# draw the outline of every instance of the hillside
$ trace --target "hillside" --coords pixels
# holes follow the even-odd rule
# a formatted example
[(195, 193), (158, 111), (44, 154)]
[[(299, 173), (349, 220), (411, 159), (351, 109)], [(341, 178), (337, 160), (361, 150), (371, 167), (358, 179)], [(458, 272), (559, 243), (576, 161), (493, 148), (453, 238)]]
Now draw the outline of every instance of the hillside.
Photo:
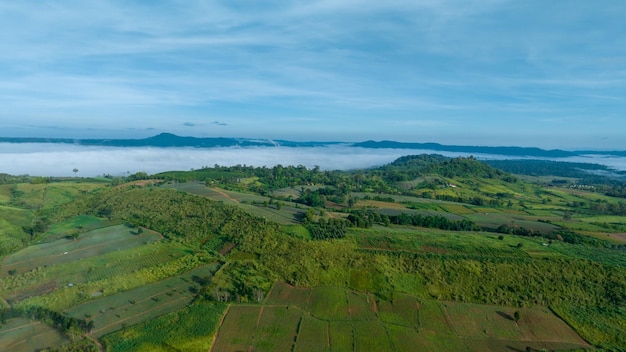
[[(519, 348), (626, 350), (626, 341), (621, 333), (626, 327), (626, 207), (624, 199), (606, 194), (623, 184), (598, 184), (582, 190), (576, 178), (550, 184), (524, 182), (524, 176), (511, 174), (471, 158), (447, 158), (435, 155), (406, 156), (380, 168), (351, 171), (323, 171), (290, 165), (267, 168), (214, 166), (191, 171), (131, 175), (125, 179), (86, 180), (24, 179), (6, 177), (6, 184), (0, 186), (0, 218), (12, 229), (1, 234), (13, 244), (4, 247), (0, 285), (4, 319), (10, 328), (0, 331), (0, 347), (28, 338), (27, 327), (37, 322), (42, 327), (31, 334), (48, 334), (44, 344), (20, 350), (48, 348), (119, 351), (157, 346), (176, 346), (185, 350), (296, 349), (366, 350), (372, 343), (384, 350), (409, 350), (416, 345), (432, 350), (500, 351), (507, 346)], [(167, 332), (174, 320), (178, 326), (199, 327)], [(332, 331), (345, 331), (346, 342)], [(330, 343), (314, 345), (321, 337)], [(469, 308), (475, 315), (462, 313)]]

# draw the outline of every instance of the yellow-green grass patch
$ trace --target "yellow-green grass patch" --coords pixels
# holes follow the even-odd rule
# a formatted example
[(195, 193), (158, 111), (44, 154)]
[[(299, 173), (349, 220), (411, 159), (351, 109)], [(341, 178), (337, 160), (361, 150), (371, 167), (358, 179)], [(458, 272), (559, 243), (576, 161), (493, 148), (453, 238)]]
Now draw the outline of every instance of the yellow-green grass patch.
[(11, 201), (12, 197), (12, 190), (14, 186), (15, 185), (9, 184), (4, 184), (0, 185), (0, 203), (7, 203)]
[(399, 210), (406, 209), (406, 207), (403, 203), (390, 202), (371, 200), (359, 200), (356, 204), (357, 207), (370, 207), (382, 209), (395, 209)]
[(599, 216), (581, 217), (577, 217), (578, 220), (585, 222), (592, 222), (621, 224), (626, 224), (626, 216), (617, 216), (605, 215), (603, 216)]

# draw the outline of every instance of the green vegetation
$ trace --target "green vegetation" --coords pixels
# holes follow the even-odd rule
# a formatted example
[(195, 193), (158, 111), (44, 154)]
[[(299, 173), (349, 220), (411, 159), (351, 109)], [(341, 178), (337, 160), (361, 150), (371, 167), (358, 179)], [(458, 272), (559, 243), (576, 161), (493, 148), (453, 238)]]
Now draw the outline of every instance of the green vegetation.
[[(522, 308), (516, 310), (511, 307), (435, 301), (427, 300), (419, 301), (416, 297), (399, 293), (393, 301), (381, 299), (368, 294), (334, 287), (319, 287), (311, 289), (294, 288), (278, 281), (265, 304), (255, 307), (236, 305), (231, 306), (220, 328), (213, 350), (220, 351), (235, 351), (255, 347), (261, 350), (329, 351), (413, 351), (420, 347), (428, 350), (479, 351), (490, 350), (490, 346), (500, 346), (509, 345), (523, 350), (527, 345), (539, 350), (543, 348), (558, 349), (581, 349), (590, 347), (569, 326), (544, 307)], [(520, 311), (523, 317), (518, 321), (514, 320), (514, 311)], [(328, 303), (326, 308), (321, 302)], [(308, 291), (307, 296), (301, 291)], [(304, 302), (301, 297), (308, 297)]]
[(51, 348), (59, 350), (160, 350), (267, 351), (454, 350), (465, 351), (547, 349), (587, 349), (626, 350), (626, 255), (626, 208), (619, 181), (594, 178), (584, 187), (576, 175), (530, 178), (497, 170), (472, 158), (448, 158), (424, 155), (404, 157), (380, 168), (342, 172), (290, 166), (262, 167), (204, 167), (199, 170), (103, 179), (0, 177), (0, 306), (4, 325), (11, 327), (0, 331), (0, 347), (17, 348), (11, 340), (42, 334), (46, 342), (26, 348)]
[(199, 302), (190, 305), (176, 312), (170, 313), (144, 323), (125, 328), (119, 332), (106, 336), (103, 340), (108, 351), (170, 351), (172, 346), (177, 346), (177, 349), (187, 351), (206, 351), (210, 349), (219, 323), (227, 306), (224, 304), (208, 302)]

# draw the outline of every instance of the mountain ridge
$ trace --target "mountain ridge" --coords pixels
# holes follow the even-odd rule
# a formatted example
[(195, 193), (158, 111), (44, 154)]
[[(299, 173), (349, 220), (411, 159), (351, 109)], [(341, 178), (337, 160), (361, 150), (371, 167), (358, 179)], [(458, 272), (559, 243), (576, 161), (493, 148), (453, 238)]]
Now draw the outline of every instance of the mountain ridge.
[(361, 142), (325, 142), (311, 141), (301, 142), (282, 140), (221, 137), (203, 137), (181, 136), (165, 132), (150, 137), (138, 139), (81, 139), (34, 137), (0, 137), (0, 143), (42, 143), (71, 144), (89, 146), (124, 147), (159, 147), (164, 148), (183, 147), (206, 148), (231, 147), (319, 147), (337, 145), (374, 149), (417, 149), (437, 151), (504, 155), (505, 156), (562, 158), (585, 155), (626, 156), (626, 150), (599, 151), (587, 150), (566, 151), (559, 149), (552, 149), (548, 150), (535, 147), (501, 146), (479, 146), (447, 145), (430, 142), (426, 143), (408, 142), (400, 142), (387, 140), (379, 141), (369, 140)]

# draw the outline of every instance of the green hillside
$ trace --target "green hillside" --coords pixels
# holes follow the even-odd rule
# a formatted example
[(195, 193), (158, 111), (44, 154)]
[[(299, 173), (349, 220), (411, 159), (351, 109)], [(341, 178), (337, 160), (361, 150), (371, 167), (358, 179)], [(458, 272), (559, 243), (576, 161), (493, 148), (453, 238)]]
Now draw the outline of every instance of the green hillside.
[[(410, 350), (411, 345), (433, 350), (498, 351), (507, 346), (519, 349), (591, 349), (626, 350), (626, 236), (626, 206), (623, 199), (610, 195), (616, 184), (581, 185), (577, 179), (553, 184), (523, 182), (524, 176), (507, 173), (470, 158), (423, 156), (407, 156), (380, 168), (350, 171), (326, 171), (290, 166), (268, 168), (214, 166), (187, 172), (170, 172), (154, 175), (138, 174), (104, 183), (48, 179), (2, 185), (0, 214), (3, 255), (0, 283), (4, 320), (12, 330), (0, 331), (0, 345), (9, 345), (16, 334), (32, 324), (45, 324), (58, 333), (35, 348), (67, 350), (166, 350), (172, 346), (185, 350), (289, 350), (341, 350), (362, 351), (373, 344), (383, 350)], [(207, 312), (202, 331), (180, 328), (175, 334), (164, 331), (170, 321), (193, 327), (199, 312)], [(327, 331), (346, 331), (346, 339)], [(464, 311), (476, 309), (476, 321)], [(320, 336), (331, 342), (315, 345)], [(559, 340), (547, 338), (551, 328)], [(442, 336), (449, 336), (447, 345), (441, 345)]]

